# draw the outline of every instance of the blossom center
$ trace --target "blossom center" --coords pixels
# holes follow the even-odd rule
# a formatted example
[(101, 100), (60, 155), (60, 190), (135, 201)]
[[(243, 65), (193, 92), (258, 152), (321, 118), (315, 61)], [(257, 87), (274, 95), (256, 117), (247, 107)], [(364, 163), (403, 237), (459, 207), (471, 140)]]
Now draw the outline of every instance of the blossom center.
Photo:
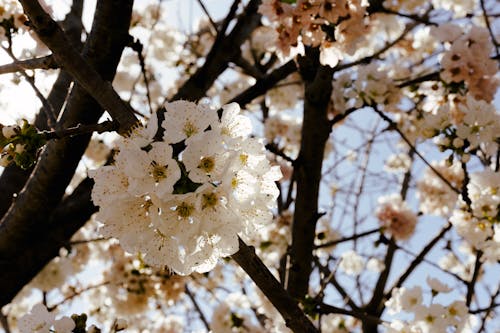
[(215, 165), (214, 159), (211, 157), (203, 157), (200, 161), (198, 167), (207, 173), (211, 172), (214, 169)]
[(190, 121), (186, 121), (184, 124), (183, 131), (186, 136), (189, 137), (197, 133), (198, 131), (196, 126)]
[(159, 182), (163, 179), (167, 178), (168, 173), (167, 172), (167, 166), (160, 165), (155, 162), (153, 162), (152, 165), (151, 175), (155, 181), (155, 182)]
[(189, 204), (185, 202), (183, 202), (176, 207), (176, 211), (179, 217), (183, 218), (187, 218), (191, 216), (191, 215), (194, 210), (194, 206)]
[(208, 207), (214, 207), (217, 205), (218, 199), (217, 195), (214, 193), (207, 193), (202, 195), (202, 208), (204, 209)]

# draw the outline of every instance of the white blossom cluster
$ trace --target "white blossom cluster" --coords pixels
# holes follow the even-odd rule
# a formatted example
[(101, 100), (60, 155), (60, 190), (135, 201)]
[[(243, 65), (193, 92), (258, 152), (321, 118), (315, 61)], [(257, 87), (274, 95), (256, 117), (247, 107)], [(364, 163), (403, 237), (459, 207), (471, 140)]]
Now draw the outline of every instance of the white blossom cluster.
[[(417, 183), (417, 197), (420, 202), (419, 210), (425, 214), (429, 214), (441, 216), (448, 216), (454, 207), (458, 198), (458, 194), (451, 189), (442, 179), (438, 177), (434, 171), (429, 168), (424, 172), (423, 176)], [(450, 165), (445, 159), (441, 161), (432, 163), (433, 168), (449, 182), (455, 188), (460, 189), (462, 185), (464, 174), (461, 164), (456, 162)]]
[(44, 304), (38, 303), (31, 310), (31, 312), (21, 317), (18, 324), (18, 328), (21, 333), (47, 333), (51, 332), (60, 333), (71, 333), (75, 327), (75, 323), (70, 317), (63, 317), (56, 320), (54, 314), (49, 312)]
[(0, 0), (0, 41), (6, 39), (7, 34), (9, 34), (11, 30), (15, 30), (25, 27), (24, 23), (27, 21), (27, 17), (23, 12), (23, 10), (19, 2), (14, 0)]
[(454, 210), (450, 220), (459, 235), (463, 237), (468, 243), (476, 249), (483, 251), (482, 261), (489, 261), (494, 263), (500, 260), (500, 227), (499, 223), (500, 217), (500, 174), (489, 169), (480, 172), (472, 173), (467, 188), (471, 204), (469, 208), (463, 201), (459, 208)]
[(450, 23), (441, 25), (431, 30), (435, 37), (449, 45), (448, 49), (443, 55), (441, 62), (443, 69), (440, 77), (447, 83), (456, 83), (464, 81), (470, 91), (476, 99), (482, 99), (490, 102), (493, 98), (498, 86), (499, 81), (495, 76), (498, 70), (497, 62), (490, 57), (493, 47), (488, 30), (485, 28), (474, 26), (468, 32), (464, 32), (461, 27)]
[(350, 108), (360, 108), (365, 103), (370, 105), (374, 104), (378, 104), (388, 111), (394, 111), (396, 105), (400, 100), (401, 96), (394, 82), (387, 71), (380, 67), (375, 63), (371, 63), (370, 65), (362, 66), (358, 68), (356, 80), (350, 73), (345, 73), (339, 76), (334, 80), (331, 101), (334, 114), (343, 113)]
[(399, 194), (391, 194), (393, 195), (384, 196), (379, 198), (379, 206), (376, 211), (376, 215), (380, 222), (382, 229), (398, 240), (405, 240), (410, 238), (414, 233), (417, 221), (417, 217), (414, 212), (410, 209), (405, 201), (404, 202)]
[[(157, 131), (157, 123), (154, 116), (145, 128), (141, 127), (119, 143), (114, 165), (103, 166), (89, 174), (96, 181), (92, 193), (92, 202), (101, 207), (96, 218), (105, 225), (101, 230), (104, 235), (118, 238), (122, 247), (129, 253), (141, 253), (146, 264), (153, 266), (164, 266), (181, 275), (208, 271), (214, 267), (219, 258), (228, 256), (238, 251), (238, 235), (245, 239), (252, 235), (257, 226), (269, 222), (273, 216), (271, 210), (279, 193), (275, 183), (282, 176), (278, 166), (271, 167), (265, 155), (265, 148), (260, 140), (249, 137), (252, 127), (249, 119), (239, 114), (241, 108), (235, 103), (224, 106), (220, 121), (215, 109), (203, 104), (195, 104), (184, 100), (165, 104), (166, 112), (162, 126), (164, 130), (163, 140), (155, 143), (153, 139)], [(180, 146), (185, 146), (184, 150), (178, 151)]]
[[(394, 320), (389, 324), (385, 324), (388, 333), (412, 332), (420, 332), (424, 333), (453, 331), (454, 332), (467, 332), (473, 316), (468, 316), (468, 309), (464, 300), (456, 300), (445, 306), (435, 302), (425, 306), (422, 289), (419, 285), (409, 289), (405, 287), (393, 289), (391, 298), (384, 304), (387, 306), (389, 314), (397, 314), (403, 312), (413, 314), (413, 319), (405, 321), (399, 320)], [(433, 296), (449, 293), (452, 289), (437, 279), (428, 277), (427, 283), (431, 290)]]

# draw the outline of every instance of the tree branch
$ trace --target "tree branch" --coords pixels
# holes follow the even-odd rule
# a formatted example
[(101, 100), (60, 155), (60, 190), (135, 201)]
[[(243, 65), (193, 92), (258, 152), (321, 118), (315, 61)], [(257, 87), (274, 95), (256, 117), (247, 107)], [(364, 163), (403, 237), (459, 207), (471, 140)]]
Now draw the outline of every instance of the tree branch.
[(329, 136), (331, 129), (327, 116), (327, 109), (332, 90), (333, 68), (319, 64), (319, 49), (308, 49), (304, 57), (299, 58), (299, 65), (301, 74), (305, 82), (305, 90), (304, 111), (300, 152), (296, 161), (294, 172), (297, 186), (296, 191), (295, 209), (292, 230), (292, 244), (290, 250), (290, 260), (291, 266), (288, 273), (287, 289), (294, 298), (302, 298), (308, 293), (309, 277), (312, 270), (313, 252), (316, 223), (320, 216), (318, 212), (318, 198), (325, 144)]
[(47, 14), (36, 0), (20, 0), (25, 12), (30, 20), (30, 25), (36, 32), (38, 36), (44, 43), (53, 52), (53, 56), (57, 63), (71, 74), (75, 79), (102, 107), (108, 111), (115, 121), (117, 121), (120, 125), (119, 133), (124, 134), (138, 122), (131, 107), (122, 100), (112, 87), (110, 82), (105, 81), (101, 76), (80, 54), (77, 50), (72, 47), (65, 34), (55, 21)]
[[(0, 223), (0, 279), (3, 283), (0, 287), (0, 306), (7, 304), (23, 286), (51, 259), (58, 254), (59, 249), (86, 220), (81, 221), (80, 216), (73, 216), (79, 211), (65, 211), (65, 217), (50, 219), (51, 214), (63, 196), (90, 138), (90, 134), (48, 142), (32, 176)], [(84, 51), (85, 62), (106, 79), (110, 81), (113, 77), (122, 52), (128, 40), (128, 31), (133, 1), (98, 1), (92, 31), (87, 41)], [(96, 102), (80, 85), (76, 85), (72, 91), (58, 125), (63, 129), (81, 124), (91, 124), (96, 123), (103, 111)], [(88, 212), (89, 206), (85, 206), (83, 212)], [(19, 264), (28, 262), (30, 265)], [(123, 129), (124, 123), (120, 123)], [(72, 215), (74, 220), (69, 219)]]
[(54, 69), (58, 68), (58, 66), (54, 59), (51, 55), (42, 57), (23, 60), (16, 60), (12, 63), (0, 66), (0, 74), (4, 74), (17, 72), (23, 70), (46, 69)]
[(271, 273), (268, 269), (255, 253), (253, 247), (249, 247), (239, 238), (239, 251), (231, 256), (245, 271), (252, 279), (259, 288), (282, 315), (288, 327), (294, 332), (299, 333), (318, 332), (309, 319), (299, 307), (297, 303), (283, 288), (275, 277)]

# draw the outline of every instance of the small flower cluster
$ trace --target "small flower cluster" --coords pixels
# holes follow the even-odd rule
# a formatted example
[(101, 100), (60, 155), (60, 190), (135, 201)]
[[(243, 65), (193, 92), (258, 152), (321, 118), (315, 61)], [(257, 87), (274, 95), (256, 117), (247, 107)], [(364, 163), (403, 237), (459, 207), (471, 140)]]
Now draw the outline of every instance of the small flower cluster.
[(301, 137), (302, 119), (288, 115), (282, 112), (270, 116), (265, 120), (264, 135), (267, 141), (268, 142), (273, 143), (286, 154), (293, 159), (298, 155), (300, 147)]
[(392, 194), (394, 195), (384, 196), (379, 198), (379, 206), (376, 211), (376, 215), (380, 222), (382, 228), (393, 236), (396, 240), (405, 240), (411, 237), (414, 233), (417, 221), (417, 218), (415, 214), (401, 198), (399, 194)]
[(164, 130), (163, 140), (156, 143), (153, 139), (158, 129), (155, 115), (146, 127), (141, 127), (119, 143), (114, 165), (105, 166), (90, 173), (95, 182), (91, 199), (101, 207), (96, 219), (105, 224), (101, 230), (104, 235), (118, 238), (122, 247), (129, 253), (140, 253), (147, 265), (165, 267), (181, 275), (208, 271), (215, 266), (219, 258), (228, 256), (238, 251), (238, 235), (244, 238), (251, 236), (258, 225), (268, 223), (273, 217), (271, 210), (279, 193), (275, 183), (282, 176), (278, 166), (272, 167), (266, 158), (264, 145), (259, 139), (249, 137), (252, 129), (249, 119), (239, 114), (241, 108), (235, 103), (224, 106), (220, 120), (217, 115), (217, 111), (207, 105), (180, 101), (165, 104), (166, 112), (162, 126)]
[[(445, 217), (449, 215), (454, 207), (458, 198), (458, 194), (451, 189), (442, 179), (438, 177), (434, 171), (429, 168), (424, 172), (423, 177), (417, 182), (417, 197), (420, 202), (419, 210), (425, 214), (431, 214)], [(448, 181), (455, 189), (461, 189), (464, 176), (464, 172), (459, 162), (454, 162), (451, 166), (447, 160), (443, 160), (437, 163), (435, 162), (432, 163), (433, 168)]]
[(54, 314), (49, 312), (43, 304), (39, 303), (34, 306), (31, 310), (31, 312), (21, 317), (18, 323), (18, 328), (21, 333), (47, 333), (51, 332), (58, 333), (71, 333), (76, 326), (74, 321), (68, 317), (63, 317), (56, 320)]
[(431, 118), (436, 120), (433, 126), (427, 121), (429, 136), (436, 136), (434, 140), (441, 150), (451, 149), (459, 157), (462, 162), (468, 162), (470, 155), (479, 153), (488, 156), (492, 156), (496, 153), (497, 147), (496, 141), (499, 136), (500, 130), (500, 116), (496, 111), (494, 105), (483, 100), (476, 100), (470, 93), (461, 98), (455, 98), (453, 109), (448, 105)]
[(459, 202), (459, 208), (454, 210), (450, 220), (459, 235), (465, 239), (468, 243), (476, 249), (483, 251), (482, 261), (486, 261), (497, 262), (500, 258), (500, 174), (489, 169), (480, 172), (472, 173), (467, 188), (468, 195), (471, 202), (470, 207), (462, 201)]
[(22, 8), (19, 2), (14, 0), (0, 0), (0, 40), (4, 40), (14, 32), (21, 28), (26, 28), (25, 24), (28, 19), (24, 13)]
[[(389, 324), (385, 324), (387, 331), (392, 333), (401, 332), (446, 332), (449, 330), (460, 332), (468, 323), (468, 309), (463, 300), (456, 300), (446, 306), (438, 303), (433, 303), (428, 306), (423, 304), (423, 295), (421, 286), (416, 286), (407, 290), (405, 287), (393, 289), (391, 298), (384, 304), (387, 306), (389, 314), (396, 314), (402, 312), (413, 313), (415, 319), (407, 321), (394, 320)], [(437, 279), (427, 277), (427, 283), (431, 289), (433, 297), (439, 294), (449, 293), (452, 289)]]
[(342, 53), (345, 52), (351, 55), (356, 51), (356, 45), (369, 30), (364, 20), (368, 2), (363, 0), (300, 0), (294, 1), (264, 0), (258, 11), (268, 18), (276, 27), (278, 34), (278, 48), (285, 57), (289, 56), (292, 47), (296, 47), (301, 43), (308, 46), (315, 47), (319, 46), (321, 51), (320, 60), (323, 65), (335, 66), (343, 57)]
[(493, 49), (493, 45), (490, 39), (488, 30), (485, 28), (474, 26), (466, 33), (463, 32), (461, 27), (453, 24), (444, 24), (430, 31), (441, 41), (449, 43), (449, 50), (445, 52), (441, 60), (442, 69), (441, 78), (447, 83), (456, 83), (465, 82), (469, 90), (476, 99), (480, 99), (491, 102), (497, 90), (499, 82), (495, 76), (498, 70), (497, 62), (489, 57)]
[(388, 72), (382, 69), (374, 62), (366, 66), (359, 66), (355, 81), (350, 73), (346, 73), (339, 76), (333, 83), (333, 89), (331, 98), (333, 114), (343, 113), (350, 108), (359, 108), (366, 104), (370, 105), (377, 104), (384, 107), (388, 111), (392, 111), (401, 98), (400, 93), (394, 82), (389, 76)]
[(104, 272), (104, 280), (109, 282), (105, 287), (106, 290), (105, 295), (111, 300), (112, 308), (121, 314), (136, 314), (147, 310), (151, 297), (165, 302), (170, 306), (184, 294), (185, 286), (185, 277), (171, 274), (167, 271), (147, 266), (141, 259), (125, 253), (117, 244), (111, 244), (108, 250), (112, 258), (112, 266)]
[(214, 332), (227, 333), (236, 332), (255, 333), (262, 332), (262, 328), (252, 323), (251, 312), (251, 303), (247, 296), (237, 293), (232, 293), (227, 296), (214, 310), (211, 323), (211, 328)]
[(39, 134), (34, 126), (29, 124), (24, 118), (21, 125), (11, 125), (5, 126), (0, 123), (0, 147), (2, 147), (2, 151), (0, 153), (0, 166), (4, 167), (13, 162), (20, 167), (24, 169), (27, 169), (35, 163), (38, 149), (46, 143), (43, 137)]

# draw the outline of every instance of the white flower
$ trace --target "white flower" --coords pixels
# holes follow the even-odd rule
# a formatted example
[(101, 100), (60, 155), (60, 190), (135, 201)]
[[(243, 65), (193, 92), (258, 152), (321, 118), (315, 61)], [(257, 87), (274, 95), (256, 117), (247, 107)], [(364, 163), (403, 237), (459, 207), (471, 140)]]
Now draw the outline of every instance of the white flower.
[(128, 144), (132, 144), (140, 148), (145, 147), (151, 143), (158, 130), (158, 118), (156, 113), (153, 113), (150, 118), (146, 126), (141, 125), (136, 127), (132, 129), (132, 131), (128, 137), (123, 141)]
[(55, 332), (58, 333), (71, 333), (75, 327), (75, 323), (71, 318), (67, 317), (62, 317), (61, 319), (55, 320), (53, 324)]
[(240, 106), (236, 103), (230, 103), (222, 107), (223, 112), (220, 121), (221, 122), (217, 121), (211, 124), (213, 131), (217, 132), (224, 137), (235, 138), (237, 137), (244, 138), (248, 137), (251, 133), (252, 129), (252, 125), (249, 118), (240, 114)]
[(217, 115), (211, 107), (205, 104), (197, 104), (190, 102), (181, 100), (165, 104), (166, 113), (165, 114), (165, 119), (162, 123), (162, 126), (165, 130), (163, 140), (168, 143), (176, 143), (200, 133), (202, 133), (210, 124), (215, 122)]
[(402, 311), (412, 312), (416, 310), (421, 305), (422, 301), (422, 289), (418, 286), (408, 289), (406, 287), (398, 288), (393, 289), (391, 297), (385, 304), (389, 310), (389, 313), (392, 314), (398, 313)]
[(415, 310), (415, 327), (417, 327), (424, 333), (442, 332), (446, 332), (447, 322), (445, 317), (446, 313), (445, 309), (442, 305), (438, 304), (432, 304), (428, 307), (420, 305)]
[(384, 262), (376, 258), (370, 258), (367, 263), (367, 269), (373, 272), (381, 272), (384, 270), (385, 266)]
[(177, 163), (172, 157), (172, 147), (164, 142), (156, 142), (151, 144), (151, 148), (148, 152), (133, 146), (122, 147), (116, 158), (117, 167), (122, 170), (128, 178), (128, 191), (134, 195), (142, 195), (148, 193), (153, 193), (161, 197), (165, 196), (167, 193), (171, 193), (174, 185), (180, 177), (181, 173)]
[[(417, 184), (417, 197), (420, 201), (420, 205), (419, 208), (423, 213), (443, 216), (447, 216), (451, 211), (457, 200), (458, 194), (455, 192), (438, 177), (435, 172), (428, 168)], [(449, 165), (447, 161), (443, 160), (438, 163), (434, 162), (432, 164), (435, 170), (451, 183), (456, 188), (460, 188), (462, 185), (464, 173), (460, 163), (454, 162), (453, 164)]]
[(339, 268), (345, 272), (346, 274), (355, 276), (360, 274), (364, 268), (365, 262), (364, 258), (362, 257), (354, 251), (350, 250), (351, 251), (344, 252), (341, 257), (339, 265)]
[(182, 159), (191, 180), (198, 183), (202, 183), (210, 180), (212, 182), (219, 182), (223, 176), (227, 171), (228, 164), (228, 160), (231, 156), (230, 152), (225, 147), (221, 136), (213, 131), (209, 131), (200, 134), (188, 142), (187, 146), (182, 155)]
[(54, 314), (50, 313), (44, 305), (39, 303), (32, 308), (30, 313), (25, 315), (19, 319), (18, 326), (21, 333), (48, 333), (55, 330), (56, 333), (71, 333), (75, 326), (74, 321), (68, 317), (64, 317), (56, 320)]
[(431, 286), (432, 291), (438, 293), (447, 293), (451, 291), (452, 289), (447, 285), (443, 283), (438, 279), (428, 276), (426, 280), (426, 281), (430, 288)]

